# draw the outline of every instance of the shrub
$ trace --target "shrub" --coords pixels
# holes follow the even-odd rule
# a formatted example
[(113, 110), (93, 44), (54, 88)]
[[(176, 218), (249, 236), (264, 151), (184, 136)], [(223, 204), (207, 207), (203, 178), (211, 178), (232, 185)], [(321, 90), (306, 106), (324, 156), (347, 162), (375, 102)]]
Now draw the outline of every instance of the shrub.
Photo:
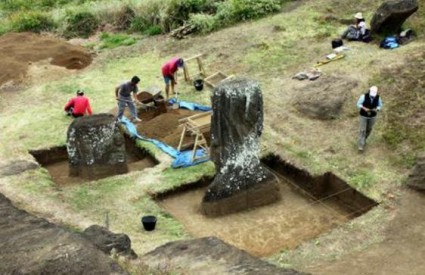
[(84, 11), (82, 12), (69, 13), (66, 17), (66, 26), (63, 35), (67, 38), (78, 37), (82, 37), (86, 38), (93, 34), (98, 27), (99, 23), (97, 19), (93, 14), (89, 12)]
[(200, 13), (198, 14), (191, 14), (189, 21), (189, 25), (190, 24), (196, 27), (196, 31), (204, 34), (212, 31), (216, 29), (217, 25), (217, 20), (215, 16), (207, 14)]
[(114, 24), (117, 28), (119, 30), (123, 30), (128, 29), (131, 25), (136, 15), (135, 11), (130, 7), (128, 6), (123, 6), (115, 15)]
[(165, 25), (168, 31), (184, 24), (190, 18), (190, 14), (197, 13), (209, 13), (207, 14), (215, 13), (216, 9), (217, 3), (222, 1), (212, 0), (171, 0), (167, 11), (167, 15), (165, 19)]
[(13, 14), (10, 19), (11, 25), (12, 30), (20, 32), (29, 31), (35, 32), (48, 31), (55, 27), (53, 20), (45, 14), (41, 12), (37, 11), (24, 11), (18, 12)]

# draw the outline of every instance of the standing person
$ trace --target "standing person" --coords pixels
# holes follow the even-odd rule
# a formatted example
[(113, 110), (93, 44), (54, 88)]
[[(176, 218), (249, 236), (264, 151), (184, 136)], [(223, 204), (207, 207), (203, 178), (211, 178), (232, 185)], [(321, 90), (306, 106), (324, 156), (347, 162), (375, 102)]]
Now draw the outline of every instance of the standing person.
[(92, 112), (89, 100), (85, 95), (84, 97), (84, 90), (80, 89), (76, 91), (76, 96), (70, 99), (65, 106), (64, 109), (68, 114), (68, 115), (72, 115), (74, 118), (83, 116), (87, 113), (88, 115), (92, 115)]
[[(115, 95), (118, 102), (118, 120), (121, 120), (124, 113), (125, 107), (127, 106), (129, 107), (133, 122), (139, 122), (142, 120), (137, 117), (137, 112), (136, 107), (134, 103), (139, 101), (137, 98), (138, 86), (137, 86), (141, 79), (137, 76), (133, 76), (131, 80), (120, 85), (115, 88)], [(133, 100), (131, 95), (133, 92)]]
[(168, 100), (169, 96), (170, 88), (171, 85), (171, 93), (174, 94), (174, 86), (178, 84), (177, 83), (176, 73), (178, 69), (179, 68), (184, 67), (184, 61), (183, 59), (178, 57), (174, 57), (165, 63), (162, 67), (162, 73), (166, 87), (165, 85), (166, 96)]
[(357, 107), (360, 111), (360, 128), (358, 142), (358, 148), (359, 152), (362, 152), (366, 143), (366, 140), (370, 134), (374, 125), (376, 120), (377, 112), (381, 110), (382, 106), (382, 101), (380, 96), (378, 93), (378, 88), (375, 86), (371, 86), (369, 91), (359, 97), (357, 104)]
[(350, 25), (344, 32), (341, 36), (342, 39), (346, 38), (348, 40), (355, 41), (362, 40), (365, 35), (367, 30), (365, 20), (361, 12), (359, 12), (354, 15), (355, 21), (354, 25)]

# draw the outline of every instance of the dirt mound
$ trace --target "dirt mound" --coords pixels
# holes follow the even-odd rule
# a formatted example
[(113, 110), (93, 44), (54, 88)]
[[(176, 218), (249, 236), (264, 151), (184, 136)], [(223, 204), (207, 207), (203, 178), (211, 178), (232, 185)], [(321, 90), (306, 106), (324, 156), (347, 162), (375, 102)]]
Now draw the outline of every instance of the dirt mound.
[(84, 47), (72, 45), (66, 42), (53, 37), (31, 33), (9, 33), (0, 37), (0, 58), (2, 61), (0, 65), (0, 70), (2, 73), (0, 76), (0, 86), (10, 81), (17, 83), (22, 82), (27, 73), (28, 67), (31, 63), (47, 59), (51, 59), (50, 64), (64, 67), (68, 69), (80, 69), (84, 68), (90, 64), (92, 60), (90, 53)]
[(142, 135), (150, 138), (157, 139), (173, 147), (177, 147), (179, 143), (182, 129), (179, 125), (179, 119), (183, 118), (199, 113), (199, 111), (194, 111), (183, 109), (168, 109), (166, 113), (157, 116), (149, 120), (145, 118), (150, 114), (146, 113), (139, 114), (143, 121), (142, 123), (138, 125), (138, 132)]

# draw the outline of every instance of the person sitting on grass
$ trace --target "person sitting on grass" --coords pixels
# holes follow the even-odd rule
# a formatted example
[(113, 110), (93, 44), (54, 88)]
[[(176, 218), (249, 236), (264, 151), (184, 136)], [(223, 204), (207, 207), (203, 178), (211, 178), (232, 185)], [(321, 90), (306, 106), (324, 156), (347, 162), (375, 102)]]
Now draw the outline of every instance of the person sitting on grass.
[(365, 20), (361, 12), (359, 12), (354, 15), (355, 20), (355, 24), (350, 26), (345, 30), (341, 36), (342, 39), (346, 39), (350, 41), (363, 41), (364, 39), (367, 35), (368, 30), (366, 29), (366, 25)]
[(70, 99), (66, 105), (65, 105), (64, 109), (68, 116), (73, 116), (74, 118), (83, 116), (87, 113), (88, 115), (92, 115), (92, 111), (89, 100), (85, 95), (84, 97), (84, 90), (80, 89), (76, 91), (76, 96)]
[(178, 69), (184, 67), (184, 61), (183, 59), (178, 57), (174, 57), (165, 63), (162, 67), (162, 73), (164, 80), (165, 83), (166, 99), (169, 99), (170, 87), (171, 85), (171, 93), (174, 94), (174, 86), (178, 84), (177, 83), (176, 73)]

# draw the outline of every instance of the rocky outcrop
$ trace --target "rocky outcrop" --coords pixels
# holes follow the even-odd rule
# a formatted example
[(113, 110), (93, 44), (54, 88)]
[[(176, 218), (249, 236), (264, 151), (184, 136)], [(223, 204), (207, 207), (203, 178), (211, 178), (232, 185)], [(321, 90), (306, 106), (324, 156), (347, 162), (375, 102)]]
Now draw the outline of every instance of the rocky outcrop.
[(126, 274), (119, 265), (88, 241), (75, 233), (72, 233), (43, 219), (35, 217), (24, 211), (15, 208), (10, 201), (10, 200), (0, 193), (0, 274), (103, 274)]
[(388, 1), (383, 3), (378, 9), (375, 13), (371, 21), (371, 31), (374, 33), (392, 34), (396, 34), (400, 33), (401, 28), (406, 19), (411, 15), (418, 10), (418, 4), (416, 0), (398, 0), (396, 1)]
[(92, 225), (84, 230), (82, 235), (93, 243), (101, 250), (106, 254), (110, 255), (113, 249), (115, 253), (133, 258), (137, 258), (137, 254), (131, 249), (131, 240), (127, 235), (122, 233), (118, 234), (114, 233), (110, 231), (106, 228), (98, 225)]
[(260, 274), (275, 275), (300, 275), (304, 274), (291, 269), (285, 269), (277, 267), (260, 259), (254, 257), (246, 252), (228, 244), (215, 237), (198, 238), (200, 239), (171, 242), (157, 248), (141, 257), (141, 260), (153, 268), (163, 267), (164, 273), (172, 273), (176, 270), (184, 271), (187, 274), (235, 274), (256, 275)]
[(422, 156), (418, 158), (418, 159), (415, 166), (409, 175), (407, 182), (407, 186), (414, 189), (424, 191), (425, 189), (425, 156)]
[(77, 176), (88, 179), (95, 179), (128, 172), (126, 161), (125, 141), (123, 135), (120, 131), (115, 118), (112, 114), (96, 114), (98, 115), (80, 117), (75, 119), (68, 128), (67, 139), (67, 148), (69, 160), (70, 176)]
[(259, 84), (255, 81), (242, 78), (236, 78), (223, 82), (214, 89), (212, 100), (212, 107), (213, 111), (211, 127), (211, 158), (215, 164), (217, 173), (213, 181), (207, 190), (202, 202), (202, 212), (209, 216), (217, 216), (271, 203), (280, 199), (278, 184), (277, 178), (262, 166), (259, 159), (259, 141), (263, 128), (263, 99)]

